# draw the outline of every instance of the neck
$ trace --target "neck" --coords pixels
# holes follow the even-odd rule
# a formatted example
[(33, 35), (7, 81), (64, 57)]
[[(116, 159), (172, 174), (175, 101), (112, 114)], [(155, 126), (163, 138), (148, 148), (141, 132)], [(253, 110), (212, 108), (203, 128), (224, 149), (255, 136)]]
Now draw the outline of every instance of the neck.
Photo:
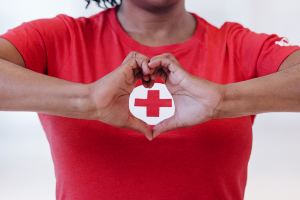
[(126, 33), (132, 38), (139, 43), (144, 45), (151, 46), (159, 46), (173, 44), (177, 43), (181, 43), (187, 40), (192, 36), (196, 29), (197, 24), (196, 20), (192, 14), (188, 13), (185, 9), (183, 1), (171, 6), (167, 6), (163, 8), (157, 8), (149, 6), (148, 5), (146, 9), (127, 0), (123, 2), (119, 9), (117, 11), (117, 16), (120, 24)]

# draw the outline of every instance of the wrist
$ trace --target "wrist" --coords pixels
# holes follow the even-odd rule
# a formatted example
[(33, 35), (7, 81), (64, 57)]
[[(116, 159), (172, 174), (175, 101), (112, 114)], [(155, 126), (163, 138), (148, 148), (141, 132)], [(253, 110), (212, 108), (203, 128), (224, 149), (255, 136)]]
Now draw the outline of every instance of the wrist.
[(220, 89), (219, 88), (220, 94), (220, 99), (219, 103), (214, 110), (213, 115), (213, 119), (218, 119), (225, 118), (227, 112), (228, 112), (226, 108), (227, 106), (227, 102), (228, 100), (226, 94), (227, 96), (228, 89), (227, 85), (219, 85)]
[(91, 84), (76, 84), (73, 88), (73, 95), (70, 96), (69, 101), (69, 105), (70, 105), (75, 118), (88, 119), (92, 120), (96, 119), (96, 112), (93, 104), (92, 97), (92, 89)]
[(248, 92), (243, 91), (247, 89), (243, 88), (242, 82), (239, 83), (233, 83), (225, 85), (223, 85), (223, 95), (222, 99), (219, 104), (216, 108), (214, 114), (214, 119), (229, 118), (239, 117), (248, 115), (257, 114), (254, 112), (255, 108), (255, 102), (252, 95)]

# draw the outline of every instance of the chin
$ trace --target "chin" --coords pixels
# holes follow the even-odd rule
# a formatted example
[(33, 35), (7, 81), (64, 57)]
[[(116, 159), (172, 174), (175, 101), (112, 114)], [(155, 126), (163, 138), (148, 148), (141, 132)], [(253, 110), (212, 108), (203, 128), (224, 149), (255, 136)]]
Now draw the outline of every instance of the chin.
[(162, 11), (168, 9), (170, 9), (174, 6), (180, 3), (184, 3), (184, 0), (122, 0), (125, 1), (133, 1), (131, 2), (146, 10), (153, 12), (157, 12)]

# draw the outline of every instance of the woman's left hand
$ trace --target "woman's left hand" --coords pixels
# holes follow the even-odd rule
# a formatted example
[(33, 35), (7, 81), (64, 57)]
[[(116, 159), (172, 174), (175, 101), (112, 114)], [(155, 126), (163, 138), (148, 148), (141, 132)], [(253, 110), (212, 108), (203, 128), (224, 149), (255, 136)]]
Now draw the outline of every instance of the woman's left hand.
[(173, 116), (157, 124), (153, 129), (153, 138), (154, 138), (163, 133), (172, 130), (193, 126), (204, 122), (214, 118), (214, 113), (216, 108), (222, 101), (224, 94), (224, 90), (222, 85), (218, 84), (199, 78), (188, 73), (185, 69), (181, 67), (179, 63), (172, 54), (167, 53), (153, 57), (148, 64), (149, 67), (156, 70), (151, 76), (152, 80), (160, 76), (165, 83), (174, 100), (175, 106), (175, 112)]

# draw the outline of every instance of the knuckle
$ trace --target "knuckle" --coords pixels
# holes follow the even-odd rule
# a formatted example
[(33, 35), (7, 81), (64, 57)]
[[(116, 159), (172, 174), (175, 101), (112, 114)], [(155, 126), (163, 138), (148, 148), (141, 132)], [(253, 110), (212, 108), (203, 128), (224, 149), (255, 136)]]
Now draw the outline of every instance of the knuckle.
[(150, 59), (147, 57), (145, 57), (144, 62), (145, 60), (146, 64), (150, 62)]
[(136, 58), (138, 53), (135, 51), (131, 51), (129, 54), (131, 58)]
[(172, 59), (175, 57), (170, 53), (164, 53), (164, 57), (171, 60)]
[(128, 58), (124, 60), (121, 66), (126, 66), (132, 62), (132, 58)]
[(157, 58), (157, 56), (153, 57), (150, 59), (150, 62), (152, 62), (156, 60)]

